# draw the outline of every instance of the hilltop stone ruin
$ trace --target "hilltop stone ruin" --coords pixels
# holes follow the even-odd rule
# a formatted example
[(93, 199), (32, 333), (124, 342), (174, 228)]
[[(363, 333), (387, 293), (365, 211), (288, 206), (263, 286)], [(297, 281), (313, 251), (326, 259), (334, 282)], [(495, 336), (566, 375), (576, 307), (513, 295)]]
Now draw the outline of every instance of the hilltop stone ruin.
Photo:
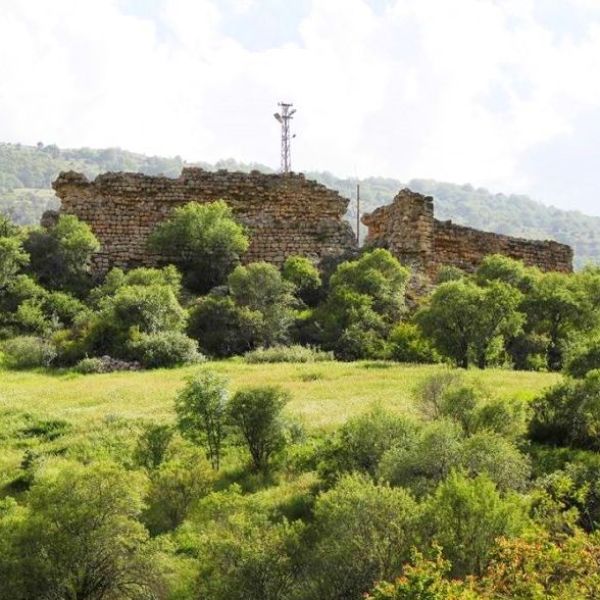
[(319, 262), (328, 257), (335, 258), (356, 250), (355, 236), (350, 226), (344, 219), (349, 201), (337, 192), (297, 174), (282, 175), (220, 171), (212, 172), (197, 168), (184, 168), (178, 179), (130, 173), (105, 173), (90, 182), (84, 175), (73, 172), (61, 173), (52, 186), (61, 200), (61, 213), (74, 215), (88, 223), (102, 245), (94, 261), (96, 271), (104, 272), (113, 266), (125, 268), (157, 265), (161, 257), (151, 254), (147, 247), (147, 239), (157, 224), (166, 219), (174, 208), (192, 201), (204, 203), (222, 199), (231, 207), (236, 218), (248, 228), (251, 240), (250, 247), (244, 258), (244, 262), (265, 261), (280, 266), (289, 255), (298, 254)]
[[(94, 258), (94, 270), (101, 274), (114, 266), (125, 268), (157, 265), (164, 258), (151, 253), (146, 245), (148, 237), (157, 224), (166, 219), (174, 208), (192, 201), (209, 202), (222, 199), (231, 207), (236, 218), (248, 228), (252, 243), (243, 261), (248, 262), (263, 260), (279, 266), (290, 255), (306, 256), (315, 262), (351, 256), (358, 250), (354, 233), (344, 217), (349, 201), (337, 192), (297, 174), (282, 175), (220, 171), (212, 172), (197, 168), (184, 168), (179, 178), (174, 179), (133, 173), (105, 173), (90, 181), (83, 175), (72, 171), (60, 174), (52, 185), (61, 201), (61, 213), (74, 215), (88, 223), (100, 242), (102, 248)], [(573, 253), (569, 246), (550, 241), (531, 241), (481, 231), (434, 219), (432, 198), (405, 189), (398, 194), (392, 203), (363, 216), (362, 221), (368, 228), (367, 244), (387, 248), (416, 274), (431, 280), (441, 265), (452, 265), (467, 271), (473, 271), (487, 254), (500, 253), (548, 271), (571, 272)]]
[(362, 222), (368, 227), (367, 244), (387, 248), (404, 264), (411, 267), (414, 272), (425, 275), (430, 279), (434, 277), (441, 266), (453, 266), (468, 272), (474, 271), (486, 255), (499, 254), (523, 261), (526, 265), (537, 267), (544, 271), (571, 272), (573, 268), (573, 251), (569, 246), (553, 241), (529, 240), (482, 231), (454, 224), (450, 221), (439, 221), (434, 218), (433, 198), (403, 189), (396, 196), (391, 204), (380, 207), (371, 213), (363, 215)]

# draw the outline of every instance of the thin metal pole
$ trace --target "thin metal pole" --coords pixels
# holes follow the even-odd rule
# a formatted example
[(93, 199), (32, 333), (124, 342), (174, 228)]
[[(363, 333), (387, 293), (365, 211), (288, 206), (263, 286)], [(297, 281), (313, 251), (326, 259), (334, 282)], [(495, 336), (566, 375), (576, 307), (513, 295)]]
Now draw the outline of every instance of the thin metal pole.
[(356, 190), (356, 200), (357, 204), (356, 217), (356, 235), (357, 245), (360, 245), (360, 185), (357, 181)]

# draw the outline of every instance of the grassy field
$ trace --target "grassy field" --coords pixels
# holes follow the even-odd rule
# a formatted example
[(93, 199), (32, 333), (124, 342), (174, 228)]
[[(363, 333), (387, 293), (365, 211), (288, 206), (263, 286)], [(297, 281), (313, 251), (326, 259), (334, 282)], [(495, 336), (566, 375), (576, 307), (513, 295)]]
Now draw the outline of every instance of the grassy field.
[[(186, 379), (199, 369), (214, 369), (228, 378), (232, 390), (249, 385), (273, 384), (282, 386), (291, 392), (292, 400), (286, 409), (289, 415), (302, 421), (307, 428), (330, 429), (376, 404), (394, 411), (409, 413), (414, 412), (413, 393), (419, 382), (442, 367), (434, 366), (412, 366), (370, 362), (340, 363), (247, 365), (238, 359), (179, 369), (90, 375), (58, 373), (0, 371), (0, 476), (19, 465), (26, 449), (30, 448), (59, 453), (66, 448), (84, 455), (88, 446), (112, 445), (106, 452), (119, 453), (119, 444), (125, 444), (136, 435), (136, 426), (141, 421), (173, 421), (173, 400)], [(496, 370), (478, 371), (467, 372), (467, 377), (478, 381), (493, 394), (528, 399), (558, 380), (559, 376), (550, 374)], [(54, 440), (35, 433), (39, 423), (54, 420), (66, 421), (69, 426), (68, 434)], [(115, 434), (107, 437), (106, 430)]]

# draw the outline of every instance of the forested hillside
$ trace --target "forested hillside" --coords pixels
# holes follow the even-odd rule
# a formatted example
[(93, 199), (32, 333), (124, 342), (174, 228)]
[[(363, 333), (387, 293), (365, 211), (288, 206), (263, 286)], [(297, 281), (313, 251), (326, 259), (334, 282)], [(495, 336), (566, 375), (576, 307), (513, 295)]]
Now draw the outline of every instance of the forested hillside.
[[(575, 211), (566, 211), (543, 205), (523, 195), (493, 194), (486, 189), (429, 180), (413, 180), (405, 182), (390, 178), (371, 177), (361, 180), (362, 211), (369, 211), (378, 206), (389, 202), (400, 188), (407, 186), (416, 191), (434, 196), (436, 203), (436, 216), (440, 219), (451, 219), (457, 223), (495, 232), (531, 238), (554, 239), (574, 246), (577, 266), (581, 266), (589, 261), (600, 262), (600, 217), (591, 217)], [(61, 170), (71, 169), (84, 172), (89, 178), (105, 171), (137, 171), (176, 177), (185, 163), (181, 158), (150, 157), (114, 148), (102, 149), (60, 149), (55, 145), (44, 146), (41, 142), (37, 147), (15, 144), (0, 144), (0, 212), (7, 214), (18, 224), (37, 223), (43, 211), (56, 206), (57, 202), (51, 190), (51, 182)], [(340, 191), (344, 196), (355, 199), (356, 180), (339, 178), (327, 172), (308, 172), (307, 176)], [(264, 165), (239, 163), (233, 160), (224, 160), (214, 164), (196, 163), (208, 169), (252, 170), (273, 171)], [(352, 201), (348, 215), (353, 227), (355, 223), (355, 205)]]

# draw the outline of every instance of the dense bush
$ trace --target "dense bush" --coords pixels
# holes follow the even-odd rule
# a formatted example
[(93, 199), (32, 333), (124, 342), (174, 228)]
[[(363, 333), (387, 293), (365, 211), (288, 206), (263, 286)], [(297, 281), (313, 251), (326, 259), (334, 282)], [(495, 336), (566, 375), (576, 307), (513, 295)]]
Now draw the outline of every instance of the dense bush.
[(86, 291), (90, 284), (90, 270), (92, 254), (98, 250), (100, 245), (87, 223), (81, 222), (73, 215), (61, 215), (54, 226), (47, 229), (38, 229), (31, 231), (25, 242), (24, 247), (30, 257), (28, 269), (43, 286), (53, 289), (69, 291), (81, 294)]
[(433, 363), (440, 362), (441, 358), (428, 339), (423, 336), (421, 331), (416, 325), (409, 323), (400, 323), (391, 330), (389, 337), (389, 353), (391, 359), (399, 362), (412, 363)]
[(514, 536), (520, 533), (527, 524), (526, 509), (522, 501), (516, 496), (502, 496), (493, 483), (486, 475), (481, 475), (474, 479), (470, 479), (458, 473), (454, 473), (439, 485), (432, 497), (427, 502), (424, 518), (425, 528), (431, 528), (431, 535), (443, 548), (444, 555), (451, 563), (453, 576), (463, 576), (471, 574), (481, 575), (492, 558), (497, 538)]
[(255, 345), (271, 346), (288, 341), (293, 316), (292, 309), (294, 304), (293, 291), (293, 285), (282, 278), (281, 274), (273, 265), (263, 262), (259, 262), (237, 267), (230, 275), (227, 281), (232, 297), (237, 305), (253, 312), (255, 316)]
[(258, 471), (266, 471), (273, 455), (285, 445), (284, 426), (281, 415), (281, 411), (289, 399), (288, 393), (278, 387), (268, 386), (263, 387), (249, 387), (237, 391), (230, 400), (227, 407), (229, 418), (238, 431), (250, 455), (254, 469)]
[(295, 293), (300, 300), (308, 306), (315, 306), (320, 301), (322, 282), (320, 274), (318, 270), (310, 260), (301, 256), (290, 256), (285, 261), (282, 268), (282, 274), (283, 278), (293, 284), (295, 289)]
[(183, 333), (176, 331), (164, 331), (150, 334), (141, 333), (128, 342), (128, 353), (130, 358), (141, 363), (146, 368), (170, 367), (201, 362), (206, 359), (198, 352), (197, 343)]
[(331, 277), (328, 296), (315, 312), (315, 319), (322, 331), (321, 338), (325, 347), (334, 351), (337, 357), (347, 361), (359, 358), (385, 358), (387, 350), (385, 340), (390, 328), (406, 310), (405, 294), (409, 273), (387, 250), (377, 249), (365, 254), (357, 260), (345, 262), (339, 265)]
[(150, 472), (150, 484), (148, 493), (145, 499), (146, 507), (142, 515), (142, 520), (152, 534), (163, 533), (174, 529), (182, 523), (195, 504), (211, 490), (214, 478), (209, 463), (201, 457), (193, 455), (182, 461), (175, 460), (163, 462)]
[(402, 564), (409, 559), (411, 549), (417, 542), (420, 509), (414, 499), (404, 490), (374, 484), (370, 479), (355, 475), (349, 475), (340, 480), (334, 488), (318, 497), (315, 507), (313, 527), (316, 543), (310, 553), (309, 565), (305, 585), (309, 591), (302, 596), (309, 599), (326, 598), (330, 600), (359, 600), (375, 581), (391, 578), (400, 574)]
[(289, 362), (290, 363), (309, 363), (329, 361), (333, 360), (333, 354), (316, 348), (296, 345), (290, 346), (275, 346), (268, 348), (261, 348), (248, 352), (244, 356), (244, 361), (251, 364)]
[(222, 201), (202, 204), (193, 201), (184, 206), (175, 208), (171, 217), (158, 225), (149, 240), (150, 246), (164, 256), (169, 256), (183, 271), (186, 286), (195, 291), (206, 293), (213, 287), (224, 283), (228, 274), (239, 262), (240, 258), (246, 251), (250, 243), (243, 227), (235, 221), (230, 207)]
[(554, 445), (563, 445), (592, 450), (600, 451), (600, 371), (592, 371), (582, 380), (567, 380), (548, 390), (545, 394), (533, 401), (532, 405), (533, 413), (529, 428), (529, 433), (532, 440)]
[(146, 425), (139, 437), (135, 451), (134, 456), (136, 463), (150, 470), (158, 468), (165, 459), (168, 448), (172, 440), (174, 433), (172, 426), (161, 424), (150, 424)]
[(565, 367), (565, 372), (572, 377), (581, 378), (585, 377), (587, 373), (593, 370), (600, 369), (600, 337), (594, 337), (576, 345), (570, 349)]
[(3, 582), (0, 598), (23, 600), (30, 598), (160, 598), (162, 587), (156, 567), (151, 558), (145, 529), (137, 520), (142, 508), (138, 478), (111, 464), (98, 464), (87, 466), (68, 464), (57, 472), (49, 472), (36, 482), (29, 493), (27, 511), (12, 510), (12, 515), (1, 514), (0, 521), (0, 578)]
[(340, 427), (334, 435), (328, 438), (320, 452), (319, 472), (325, 480), (331, 482), (345, 473), (358, 472), (363, 472), (375, 478), (381, 458), (391, 447), (397, 450), (407, 448), (412, 446), (417, 435), (417, 424), (411, 420), (388, 412), (376, 407), (363, 415), (350, 419)]
[(27, 369), (41, 367), (49, 367), (57, 355), (54, 345), (49, 341), (38, 337), (28, 336), (20, 336), (8, 340), (3, 343), (2, 348), (4, 356), (4, 363), (8, 368), (17, 369)]
[(259, 336), (259, 330), (262, 323), (262, 318), (260, 314), (245, 307), (238, 307), (231, 297), (211, 294), (200, 299), (190, 310), (187, 331), (190, 336), (198, 341), (202, 351), (210, 356), (221, 358), (243, 353), (253, 347), (257, 343)]

